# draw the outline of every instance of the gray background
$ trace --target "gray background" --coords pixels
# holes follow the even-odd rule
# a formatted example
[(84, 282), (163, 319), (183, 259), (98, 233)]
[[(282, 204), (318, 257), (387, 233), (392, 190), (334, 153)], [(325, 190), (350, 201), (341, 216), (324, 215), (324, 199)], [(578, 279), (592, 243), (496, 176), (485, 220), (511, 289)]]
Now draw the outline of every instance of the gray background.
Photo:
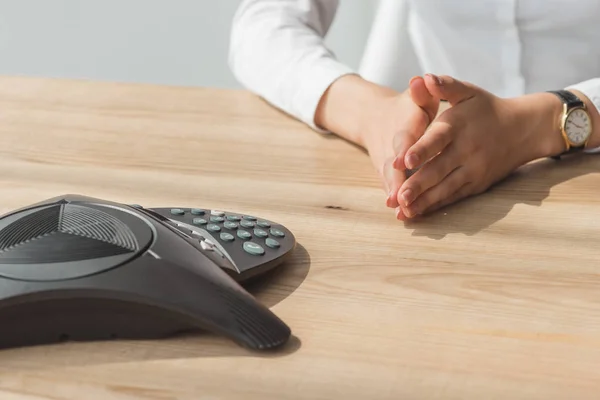
[[(0, 0), (0, 75), (25, 75), (196, 86), (239, 87), (227, 66), (229, 32), (233, 15), (240, 1), (234, 0)], [(340, 8), (327, 42), (340, 59), (354, 67), (358, 67), (376, 4), (374, 0), (340, 0)]]

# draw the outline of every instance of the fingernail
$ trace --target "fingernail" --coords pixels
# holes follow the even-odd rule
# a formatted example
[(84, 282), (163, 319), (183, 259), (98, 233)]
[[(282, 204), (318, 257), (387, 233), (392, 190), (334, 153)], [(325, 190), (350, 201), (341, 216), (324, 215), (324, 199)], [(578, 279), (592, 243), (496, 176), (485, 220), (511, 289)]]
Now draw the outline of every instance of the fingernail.
[(393, 162), (393, 167), (396, 169), (400, 169), (402, 168), (401, 159), (402, 158), (396, 157)]
[(391, 190), (388, 194), (388, 196), (386, 200), (386, 205), (387, 207), (391, 207), (392, 201), (392, 193)]
[(401, 208), (399, 207), (397, 208), (396, 209), (396, 219), (400, 219), (403, 214)]
[(413, 210), (411, 208), (407, 208), (404, 212), (404, 213), (408, 218), (412, 218), (415, 215)]
[(409, 85), (412, 84), (415, 80), (419, 78), (419, 76), (413, 76), (409, 81)]
[(438, 76), (434, 74), (429, 73), (425, 75), (427, 75), (431, 77), (433, 79), (437, 86), (443, 86), (444, 83), (442, 79)]
[(413, 169), (417, 167), (418, 166), (419, 158), (416, 154), (412, 153), (407, 156), (406, 163), (408, 168)]
[(406, 189), (401, 195), (405, 205), (407, 206), (412, 203), (412, 202), (414, 199), (414, 192), (410, 189)]

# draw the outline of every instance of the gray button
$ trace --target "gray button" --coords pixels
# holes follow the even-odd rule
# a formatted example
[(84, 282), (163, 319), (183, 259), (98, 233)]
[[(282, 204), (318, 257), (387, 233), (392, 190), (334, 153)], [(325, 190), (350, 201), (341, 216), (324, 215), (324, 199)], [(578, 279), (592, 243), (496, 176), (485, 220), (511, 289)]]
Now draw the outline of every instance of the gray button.
[(227, 220), (232, 221), (240, 221), (241, 219), (241, 217), (237, 215), (227, 215)]
[(218, 225), (214, 224), (208, 224), (207, 227), (208, 230), (212, 232), (219, 232), (221, 229)]
[(222, 217), (215, 216), (211, 216), (210, 219), (211, 222), (220, 223), (224, 221), (224, 218)]
[(233, 235), (229, 233), (225, 232), (224, 232), (220, 234), (220, 238), (224, 241), (229, 242), (233, 241), (235, 239)]
[(170, 211), (172, 215), (184, 215), (185, 213), (185, 211), (181, 209), (173, 208), (175, 209), (171, 209)]
[(224, 212), (222, 211), (215, 210), (211, 210), (211, 215), (222, 217), (220, 216), (224, 216)]
[(203, 218), (194, 218), (192, 222), (193, 222), (194, 225), (203, 225), (207, 224), (207, 220)]
[(253, 236), (248, 232), (240, 229), (240, 230), (237, 231), (237, 236), (242, 239), (249, 239)]
[(267, 238), (265, 241), (265, 243), (268, 247), (273, 248), (275, 249), (280, 247), (280, 243), (276, 240), (271, 238)]
[(245, 220), (242, 220), (240, 223), (241, 226), (245, 228), (253, 228), (255, 226), (254, 222), (249, 221)]
[(143, 208), (141, 205), (137, 204), (131, 204), (130, 207), (137, 209), (139, 209)]
[(196, 215), (203, 215), (205, 214), (205, 210), (203, 209), (202, 209), (195, 208), (191, 209), (191, 214)]
[(229, 221), (225, 221), (224, 226), (225, 228), (230, 229), (232, 230), (237, 229), (238, 225), (237, 223)]
[(243, 245), (243, 249), (248, 253), (254, 255), (263, 255), (265, 252), (262, 246), (253, 242), (244, 242)]
[(256, 221), (256, 218), (252, 216), (244, 216), (243, 219), (250, 221)]
[(255, 236), (262, 238), (264, 238), (268, 236), (268, 234), (265, 230), (257, 228), (258, 229), (254, 229), (254, 232)]
[(278, 229), (272, 228), (270, 231), (271, 235), (282, 238), (285, 237), (285, 233), (282, 231)]
[(266, 222), (268, 221), (263, 221), (261, 220), (257, 222), (257, 225), (263, 228), (269, 228), (271, 227), (270, 223)]

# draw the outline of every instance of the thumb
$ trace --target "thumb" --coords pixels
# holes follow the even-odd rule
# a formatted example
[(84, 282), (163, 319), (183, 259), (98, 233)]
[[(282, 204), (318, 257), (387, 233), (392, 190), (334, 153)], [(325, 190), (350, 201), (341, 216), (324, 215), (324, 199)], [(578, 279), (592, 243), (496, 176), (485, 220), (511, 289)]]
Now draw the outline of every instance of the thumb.
[(445, 75), (441, 76), (437, 76), (433, 74), (426, 74), (424, 81), (429, 92), (435, 97), (446, 100), (453, 106), (474, 97), (477, 93), (478, 88), (470, 84), (453, 78), (453, 77)]
[(424, 78), (417, 76), (411, 79), (409, 83), (409, 90), (412, 101), (418, 106), (428, 115), (429, 123), (435, 119), (438, 111), (440, 98), (434, 97), (427, 87)]
[(408, 92), (412, 102), (422, 110), (424, 114), (415, 115), (408, 127), (394, 136), (393, 148), (396, 154), (396, 158), (393, 163), (393, 168), (400, 170), (405, 171), (406, 167), (404, 163), (404, 154), (424, 133), (427, 128), (435, 118), (439, 110), (440, 99), (433, 96), (427, 88), (424, 78), (420, 76), (415, 76), (409, 82), (409, 88)]

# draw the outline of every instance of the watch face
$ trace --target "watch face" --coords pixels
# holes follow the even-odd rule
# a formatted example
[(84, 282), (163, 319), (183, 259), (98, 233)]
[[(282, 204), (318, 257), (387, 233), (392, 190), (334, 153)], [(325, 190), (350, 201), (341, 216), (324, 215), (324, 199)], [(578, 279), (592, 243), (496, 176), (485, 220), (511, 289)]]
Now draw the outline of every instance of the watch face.
[(591, 134), (592, 127), (589, 115), (584, 109), (575, 109), (569, 113), (566, 119), (564, 127), (566, 135), (571, 143), (576, 146), (583, 145)]

